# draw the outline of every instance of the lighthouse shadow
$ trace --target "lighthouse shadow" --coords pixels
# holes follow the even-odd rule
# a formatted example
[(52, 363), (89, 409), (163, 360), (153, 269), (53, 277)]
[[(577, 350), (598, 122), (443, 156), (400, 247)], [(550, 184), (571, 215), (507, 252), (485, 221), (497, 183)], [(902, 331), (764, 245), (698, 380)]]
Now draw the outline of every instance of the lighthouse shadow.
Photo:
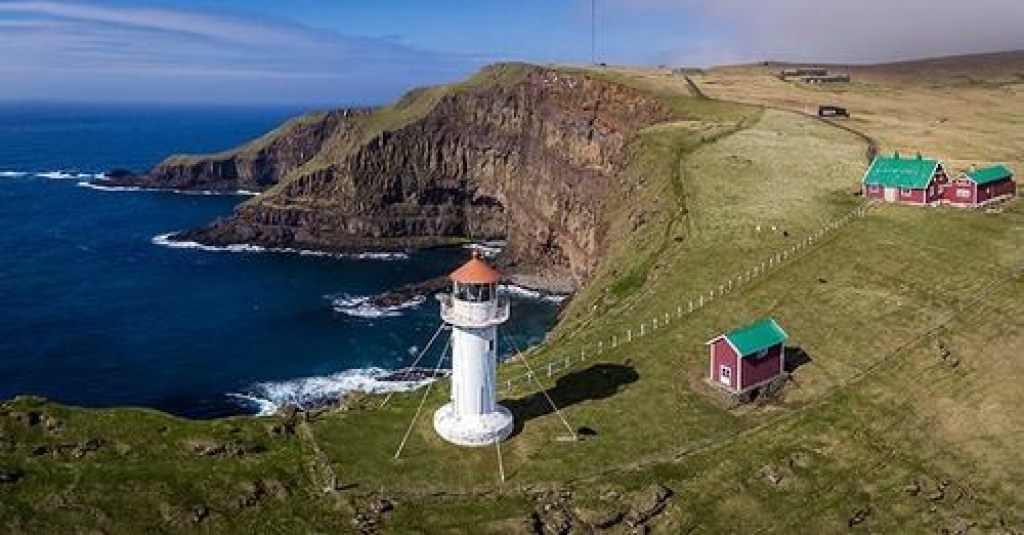
[(515, 425), (512, 436), (516, 436), (523, 430), (526, 423), (533, 419), (555, 413), (552, 403), (560, 410), (582, 402), (605, 399), (617, 394), (623, 387), (638, 380), (639, 375), (633, 366), (603, 363), (591, 366), (585, 369), (564, 375), (557, 380), (554, 386), (544, 391), (533, 393), (520, 398), (502, 400), (501, 404), (510, 410), (514, 416)]

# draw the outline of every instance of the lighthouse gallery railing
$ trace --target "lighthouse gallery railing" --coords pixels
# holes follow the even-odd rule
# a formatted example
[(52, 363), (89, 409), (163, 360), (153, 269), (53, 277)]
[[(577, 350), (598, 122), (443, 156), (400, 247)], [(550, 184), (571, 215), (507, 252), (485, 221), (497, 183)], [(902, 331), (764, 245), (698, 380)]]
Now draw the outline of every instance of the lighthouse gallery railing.
[(509, 319), (509, 300), (504, 297), (499, 297), (495, 300), (476, 303), (455, 299), (449, 294), (439, 294), (437, 298), (441, 305), (441, 316), (446, 323), (469, 327), (486, 327), (503, 323)]

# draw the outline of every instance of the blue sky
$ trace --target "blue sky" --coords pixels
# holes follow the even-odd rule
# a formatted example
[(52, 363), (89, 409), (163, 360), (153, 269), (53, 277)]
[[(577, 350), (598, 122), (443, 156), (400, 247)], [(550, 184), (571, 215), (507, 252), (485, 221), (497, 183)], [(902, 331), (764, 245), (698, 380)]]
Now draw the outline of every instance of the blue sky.
[[(388, 100), (413, 86), (457, 80), (485, 63), (510, 60), (544, 63), (588, 63), (590, 56), (590, 0), (419, 0), (246, 0), (40, 1), (0, 0), (0, 100), (55, 100), (303, 104), (312, 105), (371, 104)], [(946, 54), (1024, 48), (1024, 32), (1018, 31), (1024, 16), (1021, 0), (974, 0), (970, 3), (936, 0), (598, 0), (598, 60), (616, 64), (704, 65), (773, 59), (803, 61), (868, 62)]]

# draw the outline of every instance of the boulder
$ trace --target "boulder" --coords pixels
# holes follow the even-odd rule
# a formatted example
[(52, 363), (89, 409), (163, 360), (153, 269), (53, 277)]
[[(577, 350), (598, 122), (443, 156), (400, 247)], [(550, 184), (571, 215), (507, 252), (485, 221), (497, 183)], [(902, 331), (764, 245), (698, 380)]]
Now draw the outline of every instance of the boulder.
[(12, 420), (27, 427), (33, 427), (39, 425), (42, 420), (41, 413), (34, 411), (12, 411), (8, 413), (8, 417)]
[(90, 438), (73, 446), (71, 453), (72, 457), (79, 459), (99, 450), (102, 446), (102, 442), (100, 439)]
[(655, 516), (662, 512), (666, 506), (668, 501), (674, 493), (671, 489), (661, 484), (653, 484), (635, 494), (632, 501), (633, 505), (629, 512), (624, 516), (624, 521), (627, 526), (634, 528), (645, 523)]
[(0, 484), (12, 484), (20, 482), (24, 476), (24, 472), (19, 468), (0, 467)]
[(848, 521), (848, 526), (852, 528), (865, 522), (870, 515), (872, 511), (872, 507), (870, 504), (866, 504), (865, 506), (856, 510), (853, 514)]
[(575, 512), (580, 521), (589, 526), (599, 529), (607, 529), (619, 523), (624, 518), (624, 513), (620, 507), (610, 505), (606, 507), (576, 507)]

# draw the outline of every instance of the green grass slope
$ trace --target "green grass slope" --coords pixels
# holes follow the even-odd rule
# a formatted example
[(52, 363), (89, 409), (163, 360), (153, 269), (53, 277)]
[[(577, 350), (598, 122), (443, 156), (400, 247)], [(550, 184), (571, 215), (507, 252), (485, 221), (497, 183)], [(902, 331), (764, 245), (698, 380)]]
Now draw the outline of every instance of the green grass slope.
[[(677, 111), (677, 121), (647, 129), (630, 146), (632, 159), (620, 196), (608, 209), (606, 260), (590, 285), (572, 299), (550, 341), (501, 366), (501, 382), (536, 370), (539, 383), (518, 383), (502, 396), (524, 425), (500, 450), (506, 481), (499, 480), (497, 448), (461, 449), (442, 442), (431, 429), (431, 414), (448, 397), (445, 383), (383, 401), (371, 396), (287, 428), (280, 417), (190, 423), (147, 411), (84, 411), (24, 400), (4, 404), (0, 421), (0, 469), (23, 473), (17, 484), (0, 484), (0, 524), (10, 531), (51, 532), (87, 526), (113, 531), (206, 529), (218, 532), (355, 530), (350, 520), (383, 495), (396, 503), (378, 527), (387, 532), (520, 532), (530, 528), (529, 515), (562, 491), (575, 521), (624, 508), (628, 498), (655, 481), (676, 492), (652, 523), (657, 532), (833, 533), (854, 527), (873, 532), (932, 532), (972, 525), (977, 531), (1024, 530), (1024, 510), (1019, 495), (1023, 420), (1020, 411), (1024, 330), (1021, 326), (1024, 254), (1024, 209), (1017, 200), (991, 212), (878, 206), (693, 312), (678, 316), (682, 306), (864, 205), (853, 193), (865, 166), (862, 138), (804, 115), (705, 99), (620, 72), (600, 74), (651, 91)], [(730, 410), (703, 382), (709, 337), (764, 315), (774, 315), (808, 357), (779, 396)], [(103, 439), (97, 450), (75, 457), (74, 447), (90, 438)], [(547, 365), (570, 357), (573, 366), (547, 377)], [(582, 425), (597, 433), (578, 442), (564, 439)], [(64, 424), (48, 432), (47, 414)], [(338, 490), (323, 492), (333, 474)], [(42, 421), (26, 425), (29, 411)], [(393, 457), (408, 430), (400, 458)], [(951, 355), (939, 358), (940, 341)], [(547, 395), (562, 409), (552, 412)]]

